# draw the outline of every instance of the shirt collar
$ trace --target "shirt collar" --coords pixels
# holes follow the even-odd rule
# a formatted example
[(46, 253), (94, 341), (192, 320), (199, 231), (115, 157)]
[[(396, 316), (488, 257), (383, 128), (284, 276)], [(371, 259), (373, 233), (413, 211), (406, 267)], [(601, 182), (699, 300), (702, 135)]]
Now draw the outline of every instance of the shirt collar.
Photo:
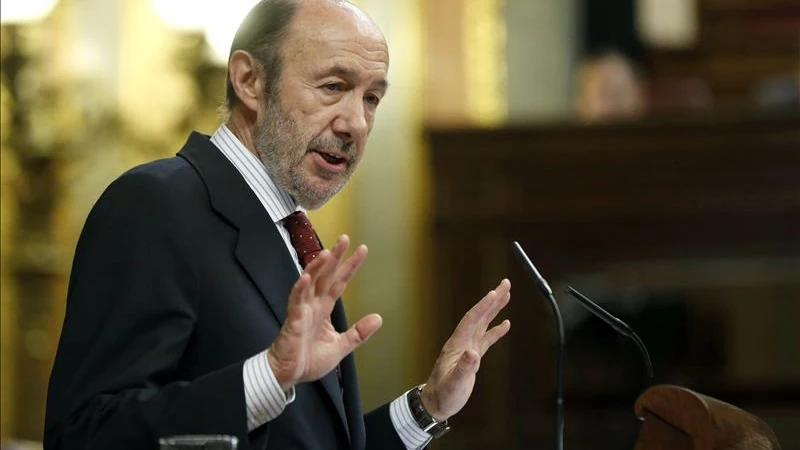
[(262, 204), (272, 219), (276, 224), (295, 211), (301, 211), (306, 212), (305, 208), (299, 206), (291, 195), (271, 178), (263, 164), (235, 135), (226, 125), (222, 124), (211, 137), (211, 141), (216, 145), (227, 159), (232, 163)]

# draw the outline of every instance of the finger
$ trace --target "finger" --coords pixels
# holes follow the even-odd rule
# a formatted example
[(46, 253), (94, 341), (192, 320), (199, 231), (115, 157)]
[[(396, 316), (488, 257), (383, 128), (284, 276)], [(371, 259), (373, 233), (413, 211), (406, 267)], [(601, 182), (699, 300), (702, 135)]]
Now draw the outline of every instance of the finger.
[(494, 290), (500, 295), (504, 295), (509, 292), (510, 292), (511, 286), (510, 280), (506, 279), (503, 279)]
[(479, 329), (482, 318), (486, 316), (496, 298), (497, 294), (495, 290), (490, 291), (464, 315), (454, 331), (453, 336), (455, 338), (467, 338), (474, 335)]
[(377, 314), (371, 314), (364, 317), (352, 326), (346, 332), (342, 334), (341, 347), (341, 357), (343, 358), (365, 342), (382, 326), (382, 317)]
[(328, 297), (337, 300), (342, 296), (348, 284), (340, 280), (336, 280), (331, 286), (328, 292)]
[(324, 268), (320, 269), (319, 275), (315, 281), (315, 293), (320, 294), (327, 293), (331, 285), (335, 281), (338, 268), (341, 264), (341, 260), (349, 246), (349, 238), (345, 235), (340, 236), (330, 253), (331, 253), (330, 261)]
[(477, 324), (481, 317), (483, 317), (490, 307), (496, 296), (496, 291), (491, 290), (463, 316), (459, 326), (462, 324), (473, 325)]
[(290, 293), (289, 304), (296, 304), (302, 301), (310, 285), (311, 277), (308, 273), (303, 273), (295, 283)]
[[(508, 303), (508, 297), (510, 290), (510, 281), (504, 278), (498, 285), (496, 289), (489, 292), (463, 316), (450, 338), (458, 342), (467, 339), (471, 339), (477, 335), (482, 336), (497, 313), (497, 312), (492, 313), (493, 307), (496, 307), (498, 312)], [(499, 305), (497, 305), (498, 295), (504, 296), (500, 300)]]
[(484, 334), (489, 326), (495, 319), (502, 309), (506, 307), (510, 301), (511, 293), (507, 291), (501, 298), (499, 292), (498, 293), (490, 306), (480, 319), (475, 331), (481, 336)]
[(492, 346), (510, 331), (511, 324), (509, 320), (505, 320), (489, 330), (482, 338), (480, 342), (480, 356), (482, 357), (488, 350)]
[(503, 279), (496, 288), (488, 292), (468, 313), (468, 315), (472, 315), (471, 320), (477, 322), (483, 320), (490, 315), (496, 306), (497, 299), (505, 299), (510, 291), (510, 281), (507, 279)]
[[(481, 332), (485, 332), (486, 329), (491, 322), (496, 316), (507, 304), (510, 297), (510, 281), (507, 279), (503, 279), (494, 290), (490, 291), (490, 293), (492, 298), (487, 300), (487, 304), (480, 317), (478, 321)], [(486, 297), (490, 296), (488, 293)]]
[(367, 257), (368, 251), (367, 247), (364, 245), (360, 245), (350, 257), (339, 266), (335, 279), (343, 283), (343, 285), (335, 286), (342, 289), (333, 297), (338, 298), (341, 294), (349, 281), (352, 279)]
[(309, 274), (312, 282), (315, 282), (317, 277), (319, 276), (319, 272), (325, 267), (325, 265), (330, 263), (330, 251), (326, 249), (320, 252), (305, 268), (303, 271), (303, 273)]
[(309, 300), (315, 296), (316, 286), (316, 282), (319, 277), (322, 270), (324, 270), (325, 266), (330, 263), (330, 252), (326, 250), (323, 250), (306, 266), (303, 273), (309, 275), (309, 285), (306, 293), (305, 300)]
[(302, 306), (305, 301), (309, 297), (310, 283), (311, 278), (309, 274), (303, 273), (294, 285), (289, 296), (287, 310), (287, 322), (302, 317)]
[(336, 258), (340, 260), (344, 256), (349, 246), (350, 242), (349, 235), (343, 234), (337, 238), (336, 244), (334, 246), (331, 250), (333, 254)]

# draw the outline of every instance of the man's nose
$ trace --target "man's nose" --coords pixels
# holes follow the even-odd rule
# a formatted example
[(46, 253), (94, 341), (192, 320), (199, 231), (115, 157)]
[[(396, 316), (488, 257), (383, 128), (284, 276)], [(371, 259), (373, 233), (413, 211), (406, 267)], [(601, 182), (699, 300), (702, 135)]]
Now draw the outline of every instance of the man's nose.
[(357, 142), (364, 139), (369, 129), (369, 125), (364, 104), (358, 97), (354, 95), (345, 102), (342, 102), (340, 110), (333, 124), (333, 131), (339, 138), (349, 142)]

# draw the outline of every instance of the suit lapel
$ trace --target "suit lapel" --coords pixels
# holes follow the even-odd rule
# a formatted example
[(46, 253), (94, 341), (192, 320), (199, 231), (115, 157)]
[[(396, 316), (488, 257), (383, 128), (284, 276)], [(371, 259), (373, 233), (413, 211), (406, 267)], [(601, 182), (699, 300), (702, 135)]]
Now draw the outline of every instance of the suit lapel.
[[(278, 322), (282, 325), (286, 319), (288, 298), (292, 288), (298, 277), (296, 266), (286, 248), (285, 244), (268, 213), (240, 174), (208, 137), (194, 132), (178, 155), (188, 161), (200, 175), (208, 190), (212, 208), (240, 231), (234, 255), (252, 280), (266, 301)], [(333, 372), (320, 380), (319, 384), (332, 402), (349, 437), (348, 424), (337, 375)], [(337, 329), (347, 324), (337, 323)]]
[(274, 226), (271, 218), (241, 175), (217, 148), (210, 142), (209, 138), (198, 133), (193, 133), (179, 155), (187, 160), (201, 176), (208, 190), (212, 208), (234, 226), (239, 232), (235, 255), (237, 259), (262, 294), (280, 324), (285, 321), (287, 299), (293, 285), (298, 277), (294, 263), (286, 250), (282, 238)]

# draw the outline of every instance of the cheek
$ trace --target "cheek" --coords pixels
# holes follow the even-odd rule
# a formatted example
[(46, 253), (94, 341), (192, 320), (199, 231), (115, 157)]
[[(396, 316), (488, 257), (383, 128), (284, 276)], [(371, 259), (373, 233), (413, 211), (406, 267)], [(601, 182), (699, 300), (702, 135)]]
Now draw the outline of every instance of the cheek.
[(296, 97), (294, 103), (287, 106), (294, 108), (304, 115), (309, 116), (315, 115), (321, 110), (332, 105), (335, 102), (331, 96), (326, 96), (322, 90), (309, 86), (304, 86)]
[(297, 123), (305, 134), (317, 135), (335, 116), (335, 106), (327, 104), (314, 96), (310, 96), (302, 102), (294, 107), (292, 115), (293, 119)]
[(355, 161), (356, 159), (356, 163), (359, 163), (363, 157), (365, 153), (365, 143), (363, 143), (357, 147), (357, 151)]

